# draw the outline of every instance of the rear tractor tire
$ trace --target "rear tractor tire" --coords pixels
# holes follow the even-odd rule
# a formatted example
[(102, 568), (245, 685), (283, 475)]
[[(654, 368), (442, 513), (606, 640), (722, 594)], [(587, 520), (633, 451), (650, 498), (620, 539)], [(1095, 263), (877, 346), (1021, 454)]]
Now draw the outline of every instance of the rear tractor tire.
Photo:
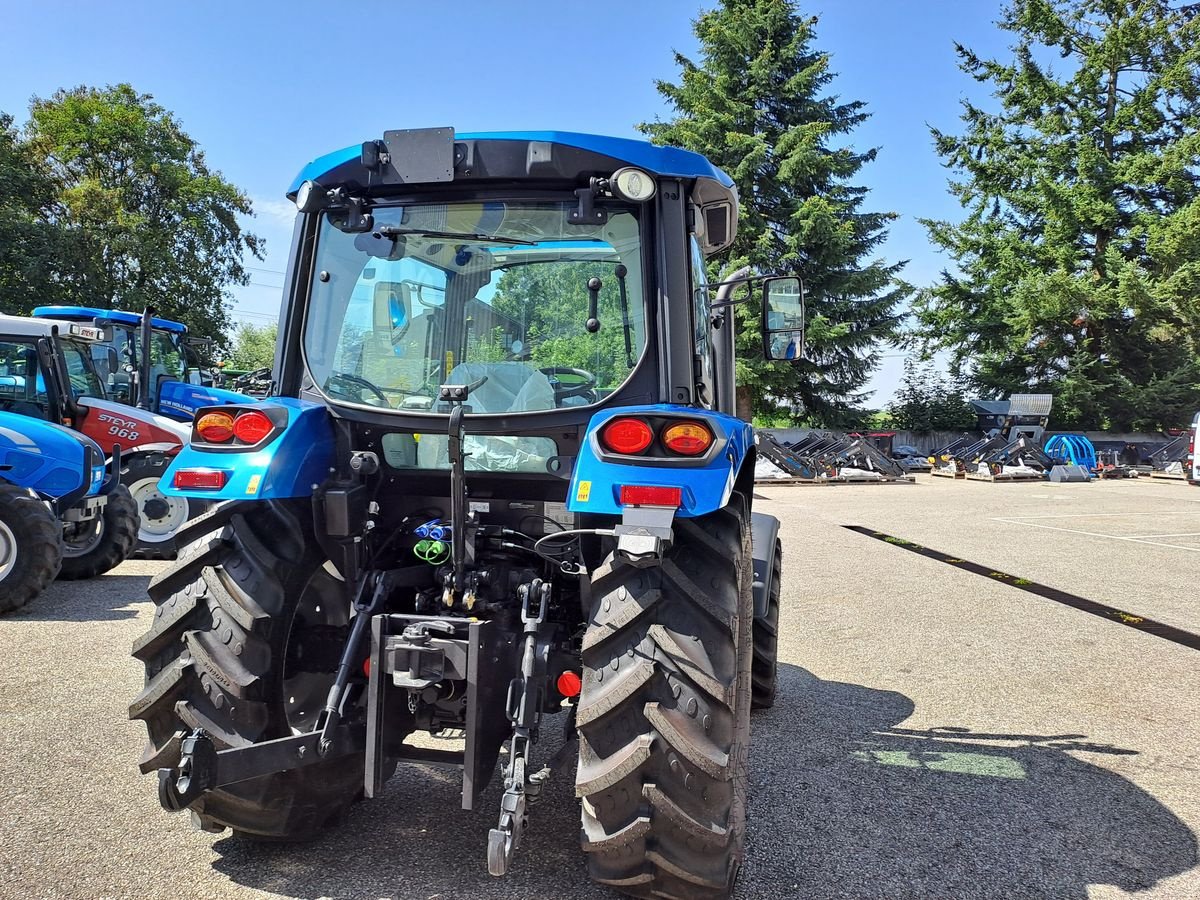
[(23, 606), (41, 593), (58, 574), (62, 560), (62, 527), (48, 507), (29, 490), (0, 482), (0, 613), (10, 612)]
[(584, 678), (576, 719), (580, 740), (577, 793), (582, 799), (582, 843), (593, 879), (635, 896), (713, 900), (730, 897), (744, 854), (746, 778), (749, 727), (753, 613), (751, 536), (745, 499), (736, 494), (728, 507), (703, 517), (675, 520), (674, 542), (659, 567), (635, 568), (613, 555), (594, 573), (590, 615), (582, 649)]
[(65, 524), (63, 539), (64, 547), (62, 565), (59, 578), (63, 580), (77, 580), (90, 578), (106, 573), (127, 559), (133, 550), (137, 533), (137, 513), (135, 504), (127, 488), (118, 484), (107, 496), (106, 504), (94, 518), (82, 522)]
[[(349, 613), (340, 582), (327, 568), (311, 531), (311, 509), (306, 501), (256, 501), (220, 504), (179, 530), (180, 559), (150, 582), (149, 593), (157, 608), (150, 629), (135, 642), (131, 653), (145, 665), (145, 687), (130, 706), (129, 718), (145, 721), (149, 738), (141, 770), (172, 769), (179, 759), (170, 742), (173, 734), (203, 728), (219, 750), (240, 747), (311, 730), (327, 697), (348, 629)], [(362, 757), (346, 757), (234, 784), (203, 794), (189, 806), (201, 828), (215, 832), (231, 826), (237, 836), (270, 840), (310, 840), (326, 824), (338, 819), (355, 799), (363, 783)], [(160, 770), (160, 799), (171, 809), (178, 798)]]

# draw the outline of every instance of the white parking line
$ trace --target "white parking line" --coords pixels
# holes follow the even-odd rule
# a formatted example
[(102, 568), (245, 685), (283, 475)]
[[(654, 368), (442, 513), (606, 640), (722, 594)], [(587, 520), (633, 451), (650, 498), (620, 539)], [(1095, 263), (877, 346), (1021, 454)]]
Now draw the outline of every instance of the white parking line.
[(1170, 512), (1156, 512), (1136, 513), (1132, 512), (1099, 514), (1095, 513), (1077, 514), (1031, 515), (1010, 516), (995, 520), (1002, 521), (1007, 521), (1019, 519), (1053, 519), (1076, 518), (1119, 517), (1144, 516), (1181, 515), (1195, 515), (1194, 511), (1180, 511)]
[(1200, 536), (1200, 532), (1190, 532), (1188, 533), (1179, 533), (1157, 534), (1137, 535), (1127, 536), (1128, 538), (1133, 539), (1158, 538), (1193, 537)]
[(1153, 545), (1178, 550), (1200, 553), (1200, 547), (1190, 547), (1170, 544), (1136, 537), (1122, 536), (1090, 532), (1074, 529), (1064, 528), (1007, 518), (995, 518), (992, 520), (1010, 524), (1025, 525), (1025, 526), (1095, 537)]

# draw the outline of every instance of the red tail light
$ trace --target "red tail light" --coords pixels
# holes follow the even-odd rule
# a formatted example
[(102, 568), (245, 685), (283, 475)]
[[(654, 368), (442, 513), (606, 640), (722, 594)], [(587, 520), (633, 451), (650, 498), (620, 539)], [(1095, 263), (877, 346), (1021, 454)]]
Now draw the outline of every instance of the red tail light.
[(601, 432), (600, 437), (604, 446), (612, 452), (627, 455), (639, 454), (653, 442), (653, 431), (647, 423), (639, 419), (631, 418), (617, 418), (608, 423)]
[(235, 423), (233, 415), (223, 412), (212, 412), (202, 416), (195, 422), (195, 430), (202, 440), (208, 443), (223, 443), (232, 439), (235, 433), (234, 429)]
[(172, 483), (174, 488), (180, 489), (221, 490), (228, 480), (229, 471), (220, 469), (197, 468), (199, 469), (179, 469), (174, 474)]
[(621, 505), (632, 506), (654, 506), (678, 508), (681, 504), (681, 487), (635, 485), (621, 485), (619, 496)]
[(580, 676), (576, 673), (572, 671), (565, 671), (558, 677), (556, 685), (560, 694), (565, 697), (575, 697), (579, 695), (581, 691), (582, 684)]
[(664, 430), (662, 439), (665, 446), (674, 453), (689, 456), (697, 456), (705, 452), (712, 444), (713, 436), (708, 427), (698, 422), (682, 422), (670, 426)]
[(262, 411), (244, 411), (237, 415), (233, 423), (232, 433), (237, 440), (250, 445), (257, 444), (268, 436), (274, 429), (274, 424)]

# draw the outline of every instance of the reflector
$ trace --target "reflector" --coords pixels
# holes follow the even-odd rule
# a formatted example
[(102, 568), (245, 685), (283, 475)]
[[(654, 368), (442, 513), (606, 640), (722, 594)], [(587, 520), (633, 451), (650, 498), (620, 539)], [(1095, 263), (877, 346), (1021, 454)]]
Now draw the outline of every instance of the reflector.
[(681, 503), (681, 487), (634, 485), (621, 485), (619, 495), (621, 505), (643, 506), (679, 507)]

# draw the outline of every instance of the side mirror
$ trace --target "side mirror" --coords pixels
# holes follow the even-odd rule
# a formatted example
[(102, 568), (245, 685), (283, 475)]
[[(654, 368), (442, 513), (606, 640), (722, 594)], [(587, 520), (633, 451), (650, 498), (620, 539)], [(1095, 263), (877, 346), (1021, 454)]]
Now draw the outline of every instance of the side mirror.
[(803, 283), (799, 277), (771, 277), (763, 281), (763, 310), (762, 327), (764, 338), (764, 354), (767, 359), (799, 362), (803, 357), (805, 330), (805, 303)]

